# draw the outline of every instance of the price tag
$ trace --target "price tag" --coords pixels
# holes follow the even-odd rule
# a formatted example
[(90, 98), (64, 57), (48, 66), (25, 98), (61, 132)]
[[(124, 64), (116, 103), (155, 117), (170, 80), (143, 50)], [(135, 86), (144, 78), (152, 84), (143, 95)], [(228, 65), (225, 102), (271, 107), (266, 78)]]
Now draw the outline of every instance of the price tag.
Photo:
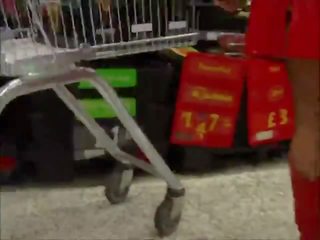
[(176, 144), (193, 145), (203, 146), (210, 147), (214, 146), (225, 147), (229, 147), (232, 143), (233, 139), (234, 125), (234, 121), (232, 117), (212, 112), (198, 112), (190, 110), (180, 110), (176, 116), (175, 124), (173, 133), (171, 141)]

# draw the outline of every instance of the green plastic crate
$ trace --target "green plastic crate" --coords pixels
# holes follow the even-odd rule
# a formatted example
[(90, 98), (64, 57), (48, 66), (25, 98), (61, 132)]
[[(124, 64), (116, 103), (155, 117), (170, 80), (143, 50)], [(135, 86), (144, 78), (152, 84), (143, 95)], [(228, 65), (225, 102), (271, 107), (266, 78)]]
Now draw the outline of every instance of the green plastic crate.
[[(107, 119), (113, 118), (117, 117), (111, 106), (102, 99), (83, 99), (79, 101), (82, 105), (93, 118), (98, 119)], [(135, 117), (136, 115), (136, 99), (132, 98), (122, 98), (121, 100), (131, 116)]]
[[(123, 69), (119, 68), (117, 69), (96, 69), (96, 73), (102, 78), (107, 81), (112, 87), (117, 88), (128, 88), (135, 87), (137, 84), (137, 70), (128, 68)], [(77, 87), (81, 90), (86, 90), (95, 88), (90, 83), (90, 82), (83, 80), (85, 81), (80, 82), (79, 86)]]

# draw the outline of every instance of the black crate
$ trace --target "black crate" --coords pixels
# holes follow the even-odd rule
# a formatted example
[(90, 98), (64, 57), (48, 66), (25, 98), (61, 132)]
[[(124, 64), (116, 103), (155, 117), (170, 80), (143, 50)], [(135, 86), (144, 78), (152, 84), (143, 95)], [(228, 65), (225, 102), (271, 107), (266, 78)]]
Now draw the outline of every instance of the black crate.
[(143, 68), (138, 70), (138, 83), (136, 91), (136, 95), (139, 102), (144, 102), (164, 104), (169, 104), (173, 105), (175, 101), (178, 85), (179, 78), (177, 76), (176, 71), (172, 65), (168, 64), (159, 63), (159, 67), (153, 67)]
[(32, 103), (32, 111), (30, 112), (30, 116), (32, 132), (32, 141), (27, 154), (27, 158), (32, 161), (35, 165), (37, 177), (41, 181), (57, 182), (62, 181), (69, 181), (73, 179), (74, 175), (73, 137), (74, 115), (52, 91), (44, 91), (30, 95)]
[(150, 140), (153, 143), (169, 142), (169, 137), (170, 137), (172, 121), (174, 110), (174, 106), (166, 105), (162, 104), (146, 103), (139, 103), (138, 108), (138, 116), (137, 120), (139, 125)]
[(210, 150), (211, 149), (196, 147), (171, 146), (168, 153), (168, 161), (171, 166), (174, 170), (180, 171), (195, 172), (205, 172), (211, 169), (213, 164), (214, 160), (212, 153)]
[[(29, 145), (31, 140), (31, 136), (32, 132), (30, 120), (28, 114), (30, 110), (31, 103), (28, 97), (23, 96), (16, 99), (9, 103), (1, 114), (0, 117), (0, 156), (8, 155), (14, 155), (17, 160), (19, 166), (23, 160), (23, 152), (27, 149)], [(0, 79), (0, 87), (12, 80), (12, 78), (2, 77)], [(15, 153), (9, 153), (7, 148), (14, 149)]]

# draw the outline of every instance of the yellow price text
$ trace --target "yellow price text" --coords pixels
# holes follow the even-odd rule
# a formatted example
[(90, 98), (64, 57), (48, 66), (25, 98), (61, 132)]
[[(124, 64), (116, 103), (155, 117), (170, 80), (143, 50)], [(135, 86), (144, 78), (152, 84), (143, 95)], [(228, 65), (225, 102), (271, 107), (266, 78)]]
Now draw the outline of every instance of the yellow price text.
[(280, 109), (276, 112), (273, 112), (269, 113), (268, 118), (268, 128), (274, 128), (280, 125), (287, 125), (289, 122), (289, 118), (288, 113), (289, 113), (287, 109)]
[(195, 121), (194, 113), (190, 112), (183, 112), (182, 114), (182, 118), (184, 125), (185, 128), (190, 129), (194, 129), (196, 133), (200, 139), (204, 139), (205, 135), (211, 132), (215, 131), (215, 130), (220, 119), (220, 115), (216, 114), (209, 114), (209, 116), (206, 121), (203, 121), (199, 122)]

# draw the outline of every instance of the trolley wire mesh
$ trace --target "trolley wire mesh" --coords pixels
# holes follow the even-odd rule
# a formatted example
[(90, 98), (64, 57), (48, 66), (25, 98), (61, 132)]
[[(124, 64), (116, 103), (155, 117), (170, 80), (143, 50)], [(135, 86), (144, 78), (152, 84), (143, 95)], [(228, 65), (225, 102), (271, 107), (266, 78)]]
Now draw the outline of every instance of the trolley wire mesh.
[(38, 16), (45, 31), (53, 47), (76, 48), (82, 43), (90, 44), (92, 46), (114, 43), (125, 42), (137, 40), (163, 37), (186, 33), (190, 32), (188, 21), (188, 11), (186, 3), (180, 0), (0, 0), (1, 15), (0, 26), (3, 28), (15, 30), (19, 33), (20, 37), (25, 36), (19, 31), (26, 30), (34, 41), (41, 41), (43, 37), (38, 34), (40, 26), (36, 26), (35, 17), (31, 8), (32, 6)]

